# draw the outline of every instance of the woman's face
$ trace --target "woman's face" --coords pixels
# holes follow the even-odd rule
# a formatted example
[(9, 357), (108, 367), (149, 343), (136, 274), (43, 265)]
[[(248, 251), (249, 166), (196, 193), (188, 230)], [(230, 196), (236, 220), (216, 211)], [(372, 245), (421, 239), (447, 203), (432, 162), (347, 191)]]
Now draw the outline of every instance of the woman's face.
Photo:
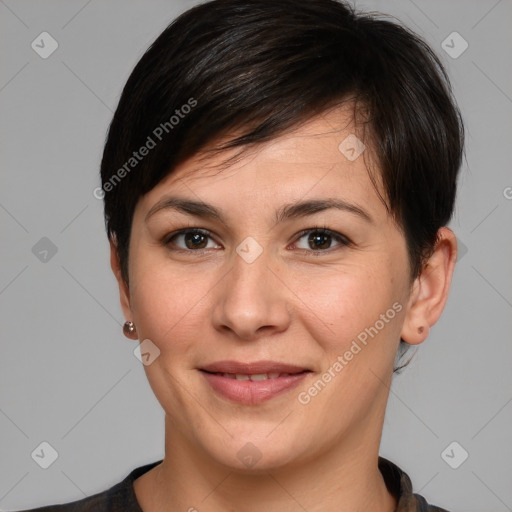
[[(151, 387), (165, 411), (172, 438), (200, 456), (231, 467), (267, 469), (305, 462), (326, 453), (346, 453), (364, 446), (378, 447), (391, 375), (409, 297), (409, 265), (405, 239), (391, 219), (373, 187), (359, 147), (347, 112), (340, 109), (312, 120), (290, 134), (261, 145), (229, 168), (217, 168), (231, 153), (221, 154), (205, 162), (193, 157), (138, 201), (133, 220), (129, 265), (130, 293), (124, 304), (126, 318), (134, 320), (142, 347), (147, 363), (144, 367)], [(156, 207), (171, 198), (208, 204), (192, 208)], [(337, 202), (338, 207), (318, 207), (326, 201)], [(191, 231), (172, 236), (184, 228)], [(313, 201), (309, 208), (298, 206)]]

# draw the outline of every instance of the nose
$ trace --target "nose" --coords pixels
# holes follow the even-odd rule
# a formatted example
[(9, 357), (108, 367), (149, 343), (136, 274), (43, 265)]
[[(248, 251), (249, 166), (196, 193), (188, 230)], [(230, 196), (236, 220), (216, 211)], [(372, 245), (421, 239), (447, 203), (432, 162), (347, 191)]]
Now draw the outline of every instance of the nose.
[(291, 293), (279, 273), (278, 267), (269, 255), (264, 251), (256, 260), (249, 263), (235, 253), (232, 269), (224, 277), (216, 288), (217, 294), (212, 318), (215, 328), (238, 339), (249, 341), (269, 336), (275, 332), (282, 332), (289, 326), (290, 320), (289, 306), (288, 302)]

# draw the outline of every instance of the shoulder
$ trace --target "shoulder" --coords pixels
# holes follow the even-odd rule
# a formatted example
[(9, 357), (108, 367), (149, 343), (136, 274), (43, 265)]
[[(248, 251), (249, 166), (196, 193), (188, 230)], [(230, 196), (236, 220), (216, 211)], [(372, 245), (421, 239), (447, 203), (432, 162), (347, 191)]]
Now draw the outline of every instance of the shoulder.
[(425, 498), (413, 492), (413, 488), (411, 480), (405, 471), (389, 460), (379, 456), (378, 466), (382, 474), (388, 489), (397, 499), (397, 507), (395, 512), (449, 512), (442, 508), (429, 504)]
[(18, 512), (142, 512), (142, 510), (137, 502), (133, 486), (134, 480), (154, 467), (162, 460), (135, 468), (126, 478), (109, 489), (76, 501), (66, 503), (50, 505), (28, 510), (23, 510)]
[(413, 509), (419, 512), (450, 512), (445, 509), (434, 505), (429, 504), (423, 497), (417, 494), (413, 495), (416, 500), (417, 504), (417, 509)]

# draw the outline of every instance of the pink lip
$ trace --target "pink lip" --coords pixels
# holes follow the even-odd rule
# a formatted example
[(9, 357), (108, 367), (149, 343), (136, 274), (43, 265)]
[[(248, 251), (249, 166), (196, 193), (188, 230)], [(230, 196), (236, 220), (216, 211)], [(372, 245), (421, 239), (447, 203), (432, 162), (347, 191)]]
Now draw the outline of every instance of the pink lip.
[[(259, 404), (285, 392), (296, 386), (311, 372), (305, 368), (301, 367), (268, 361), (260, 361), (252, 363), (241, 363), (234, 361), (222, 361), (199, 368), (206, 380), (216, 392), (229, 399), (242, 404), (251, 405)], [(267, 373), (284, 373), (288, 374), (276, 378), (257, 381), (245, 380), (238, 380), (220, 375), (218, 373), (243, 374), (250, 375)]]
[(212, 373), (227, 373), (250, 374), (275, 373), (285, 373), (294, 374), (303, 372), (308, 370), (308, 368), (271, 361), (257, 361), (250, 363), (244, 363), (231, 360), (226, 360), (213, 363), (199, 368), (201, 370)]

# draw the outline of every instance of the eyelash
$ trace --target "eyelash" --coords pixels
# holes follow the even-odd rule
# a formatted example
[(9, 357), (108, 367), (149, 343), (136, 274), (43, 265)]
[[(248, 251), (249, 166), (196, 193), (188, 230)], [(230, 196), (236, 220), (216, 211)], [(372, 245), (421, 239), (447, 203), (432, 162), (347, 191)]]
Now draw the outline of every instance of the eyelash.
[[(201, 253), (210, 249), (195, 249), (169, 248), (172, 241), (179, 236), (190, 233), (199, 234), (206, 236), (213, 239), (209, 231), (199, 228), (185, 228), (165, 236), (162, 240), (163, 245), (174, 251), (190, 253)], [(324, 226), (316, 226), (303, 230), (296, 235), (294, 239), (296, 242), (309, 233), (318, 233), (331, 236), (336, 241), (343, 247), (351, 246), (352, 244), (351, 240), (339, 233), (331, 230)], [(322, 249), (315, 250), (299, 249), (298, 250), (307, 252), (314, 256), (319, 256), (323, 253), (327, 253), (332, 252), (332, 248), (324, 250)]]

